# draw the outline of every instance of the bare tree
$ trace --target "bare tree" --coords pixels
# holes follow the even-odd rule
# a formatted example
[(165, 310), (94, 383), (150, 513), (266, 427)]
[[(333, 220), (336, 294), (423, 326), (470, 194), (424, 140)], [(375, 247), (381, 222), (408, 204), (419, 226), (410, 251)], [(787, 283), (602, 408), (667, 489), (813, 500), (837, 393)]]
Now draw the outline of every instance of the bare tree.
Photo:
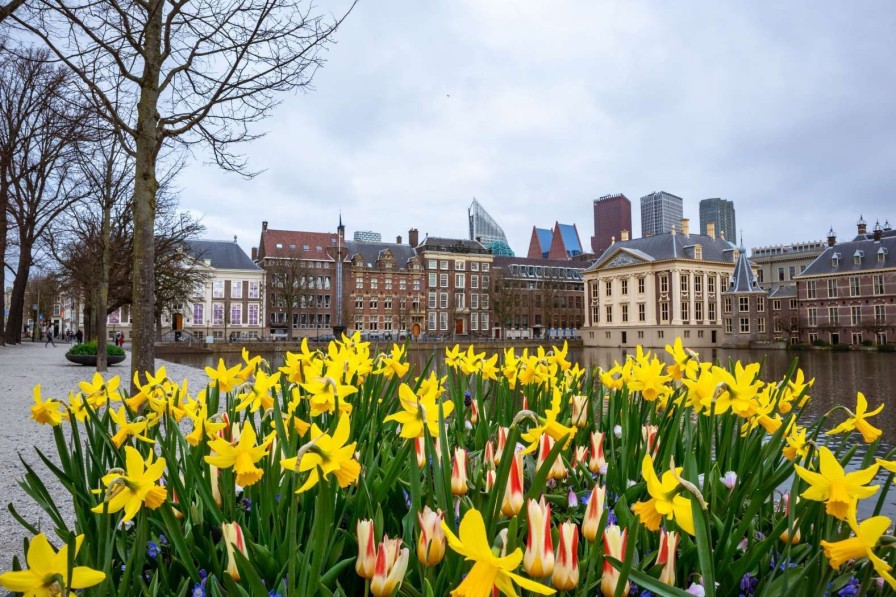
[(271, 278), (271, 287), (269, 312), (273, 313), (276, 308), (286, 309), (287, 337), (292, 338), (292, 326), (294, 318), (303, 314), (312, 318), (316, 315), (315, 293), (316, 277), (320, 272), (312, 267), (313, 263), (302, 259), (301, 253), (296, 250), (290, 250), (275, 260), (271, 260), (266, 267), (268, 274)]
[(518, 314), (520, 309), (522, 293), (520, 289), (516, 288), (516, 282), (501, 270), (494, 268), (491, 273), (491, 278), (488, 290), (492, 312), (497, 323), (501, 330), (502, 338), (506, 337), (506, 327), (512, 323), (514, 315)]
[[(18, 241), (18, 256), (9, 308), (8, 324), (4, 334), (5, 343), (18, 343), (21, 337), (25, 291), (35, 253), (56, 230), (57, 218), (82, 197), (77, 166), (73, 159), (78, 141), (83, 138), (86, 110), (76, 104), (69, 73), (48, 63), (49, 54), (44, 50), (25, 49), (19, 56), (11, 56), (3, 62), (0, 78), (0, 196), (0, 204), (15, 229)], [(8, 230), (4, 227), (0, 232), (0, 246), (5, 256)]]
[(0, 23), (1, 23), (20, 7), (24, 4), (24, 0), (12, 0), (6, 4), (0, 5)]
[(155, 260), (153, 238), (158, 187), (157, 162), (161, 148), (174, 141), (189, 145), (202, 143), (210, 148), (217, 163), (225, 169), (250, 175), (242, 158), (231, 151), (233, 144), (257, 138), (249, 126), (267, 116), (277, 103), (276, 93), (307, 87), (322, 61), (319, 55), (345, 17), (328, 21), (314, 14), (315, 4), (301, 0), (144, 0), (136, 3), (111, 0), (77, 3), (66, 0), (33, 0), (27, 12), (12, 13), (17, 24), (40, 38), (84, 83), (100, 112), (121, 135), (135, 159), (134, 195), (133, 344), (132, 370), (141, 374), (154, 368)]

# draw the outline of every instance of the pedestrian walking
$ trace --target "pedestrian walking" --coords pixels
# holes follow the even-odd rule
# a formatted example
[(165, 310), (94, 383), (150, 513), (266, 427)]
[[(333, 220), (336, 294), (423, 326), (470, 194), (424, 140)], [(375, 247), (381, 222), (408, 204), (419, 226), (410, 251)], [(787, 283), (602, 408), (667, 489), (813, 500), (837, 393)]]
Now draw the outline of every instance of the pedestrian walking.
[(76, 331), (75, 335), (76, 341), (77, 339), (77, 344), (81, 344), (83, 341), (83, 332), (80, 328)]
[(45, 347), (49, 346), (47, 345), (51, 343), (52, 343), (55, 348), (56, 346), (53, 337), (53, 327), (48, 325), (46, 328), (46, 338)]

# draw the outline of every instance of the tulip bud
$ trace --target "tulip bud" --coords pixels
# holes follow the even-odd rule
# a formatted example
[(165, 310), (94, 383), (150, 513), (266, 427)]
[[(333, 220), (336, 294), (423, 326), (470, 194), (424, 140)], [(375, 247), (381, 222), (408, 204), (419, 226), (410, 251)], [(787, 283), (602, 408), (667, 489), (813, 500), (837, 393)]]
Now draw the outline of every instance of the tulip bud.
[(528, 398), (524, 395), (522, 401), (522, 406), (521, 410), (525, 411), (529, 410), (528, 403)]
[(425, 566), (435, 566), (443, 559), (446, 547), (446, 538), (441, 523), (444, 515), (440, 509), (434, 512), (426, 505), (423, 511), (417, 514), (420, 527), (420, 533), (417, 544), (417, 559)]
[(490, 439), (486, 444), (484, 452), (484, 462), (492, 468), (496, 468), (496, 461), (493, 442)]
[[(554, 444), (554, 440), (547, 434), (543, 434), (540, 440), (536, 471), (540, 470), (545, 463), (550, 452), (553, 448)], [(549, 479), (563, 479), (567, 477), (568, 472), (562, 461), (561, 457), (558, 455), (550, 465), (550, 470), (547, 477)]]
[(621, 438), (622, 436), (622, 430), (623, 432), (621, 425), (616, 425), (614, 426), (613, 431), (615, 437), (617, 438)]
[(730, 491), (733, 490), (736, 485), (737, 481), (737, 473), (734, 471), (728, 471), (720, 478), (720, 482)]
[[(798, 523), (795, 519), (793, 529), (788, 528), (783, 531), (779, 537), (782, 542), (794, 545), (798, 544), (800, 542), (801, 538), (800, 530), (798, 526)], [(791, 504), (791, 496), (790, 492), (785, 492), (783, 498), (785, 515), (789, 517), (789, 513)]]
[(658, 426), (653, 425), (642, 425), (642, 438), (646, 444), (647, 450), (652, 456), (656, 456), (659, 446)]
[(356, 561), (356, 571), (361, 578), (370, 579), (374, 576), (377, 555), (373, 521), (368, 519), (358, 519), (356, 527), (359, 554)]
[(603, 442), (604, 444), (604, 434), (601, 432), (591, 432), (591, 442), (589, 466), (589, 470), (595, 474), (606, 474), (607, 464), (604, 453)]
[(454, 452), (454, 458), (451, 475), (451, 484), (452, 494), (458, 496), (466, 495), (468, 490), (467, 483), (466, 458), (466, 451), (462, 448), (456, 448)]
[(570, 464), (570, 468), (574, 471), (577, 469), (580, 463), (585, 463), (588, 459), (588, 447), (580, 446), (575, 446), (573, 450), (572, 459)]
[(213, 498), (217, 506), (221, 507), (222, 501), (219, 484), (220, 470), (216, 467), (209, 464), (211, 492)]
[(426, 462), (425, 446), (425, 442), (423, 437), (418, 437), (414, 439), (415, 452), (418, 468), (423, 468)]
[(543, 578), (552, 574), (554, 567), (554, 561), (553, 542), (551, 532), (551, 520), (550, 505), (545, 503), (544, 496), (538, 502), (530, 499), (527, 504), (528, 524), (527, 544), (524, 556), (524, 568), (529, 575), (535, 578)]
[(237, 582), (240, 578), (234, 554), (234, 548), (238, 550), (244, 556), (248, 557), (248, 554), (241, 527), (237, 522), (231, 523), (222, 523), (222, 533), (228, 557), (227, 573)]
[(506, 557), (507, 553), (508, 533), (508, 529), (504, 527), (498, 534), (493, 545), (493, 549), (498, 550), (498, 557)]
[(497, 451), (495, 455), (495, 464), (500, 465), (502, 456), (504, 452), (509, 431), (509, 428), (505, 427), (498, 427), (497, 436)]
[(479, 408), (477, 400), (473, 399), (470, 406), (471, 407), (470, 422), (474, 425), (478, 423), (479, 417)]
[(582, 535), (590, 542), (595, 542), (599, 527), (600, 521), (603, 515), (606, 492), (605, 488), (595, 485), (588, 499), (588, 503), (582, 525)]
[(664, 565), (659, 577), (660, 581), (672, 586), (675, 586), (676, 574), (675, 568), (677, 555), (677, 547), (679, 540), (678, 533), (673, 531), (667, 532), (663, 528), (661, 532), (659, 553), (655, 564)]
[(492, 469), (487, 469), (485, 472), (485, 492), (487, 493), (491, 492), (494, 488), (496, 480), (496, 471)]
[[(618, 560), (623, 560), (626, 551), (627, 535), (627, 529), (622, 531), (618, 525), (608, 525), (603, 534), (605, 554)], [(603, 573), (601, 581), (601, 591), (605, 597), (611, 597), (615, 595), (620, 576), (620, 572), (614, 568), (612, 564), (605, 560), (603, 567)], [(627, 595), (630, 590), (630, 584), (627, 580), (622, 594)]]
[(570, 403), (572, 406), (572, 422), (579, 428), (584, 428), (587, 423), (587, 412), (588, 398), (584, 395), (574, 395), (570, 397)]
[(562, 591), (568, 591), (577, 587), (579, 579), (578, 544), (579, 539), (577, 526), (569, 520), (561, 525), (560, 530), (557, 558), (552, 577), (552, 582), (555, 588)]
[(374, 574), (370, 586), (371, 593), (376, 597), (391, 597), (399, 588), (404, 578), (409, 558), (409, 549), (400, 547), (401, 539), (390, 539), (386, 535), (378, 547)]
[(523, 486), (524, 482), (523, 471), (523, 455), (519, 451), (513, 454), (508, 478), (505, 487), (505, 491), (501, 509), (503, 514), (508, 517), (516, 516), (520, 511), (524, 503)]

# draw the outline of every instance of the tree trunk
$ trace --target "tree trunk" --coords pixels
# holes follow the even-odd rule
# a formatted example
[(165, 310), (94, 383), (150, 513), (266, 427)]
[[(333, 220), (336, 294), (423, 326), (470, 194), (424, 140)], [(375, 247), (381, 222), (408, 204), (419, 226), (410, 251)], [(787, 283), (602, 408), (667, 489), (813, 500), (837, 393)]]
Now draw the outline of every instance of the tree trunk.
[(111, 193), (112, 181), (112, 164), (111, 160), (106, 163), (106, 170), (101, 231), (102, 254), (101, 259), (101, 273), (98, 291), (98, 301), (97, 334), (99, 339), (97, 345), (97, 372), (103, 372), (107, 371), (107, 356), (105, 348), (107, 334), (106, 330), (110, 269), (111, 208), (113, 204), (106, 193)]
[[(31, 264), (31, 254), (33, 242), (26, 239), (21, 245), (16, 275), (10, 299), (9, 313), (5, 337), (6, 344), (17, 344), (21, 342), (24, 319), (24, 305), (26, 290)], [(37, 327), (37, 321), (33, 324)]]
[(5, 270), (4, 261), (6, 253), (8, 238), (8, 228), (7, 211), (9, 200), (9, 190), (8, 169), (6, 159), (0, 154), (0, 345), (6, 344), (5, 331), (5, 319), (3, 316), (7, 307), (5, 303)]
[(159, 93), (160, 53), (164, 0), (154, 0), (149, 9), (149, 17), (144, 34), (144, 70), (138, 105), (133, 212), (134, 216), (134, 251), (132, 321), (132, 392), (137, 390), (133, 380), (136, 373), (145, 381), (145, 373), (155, 371), (154, 347), (155, 335), (154, 230), (158, 182), (156, 176), (156, 164), (159, 147), (158, 106)]

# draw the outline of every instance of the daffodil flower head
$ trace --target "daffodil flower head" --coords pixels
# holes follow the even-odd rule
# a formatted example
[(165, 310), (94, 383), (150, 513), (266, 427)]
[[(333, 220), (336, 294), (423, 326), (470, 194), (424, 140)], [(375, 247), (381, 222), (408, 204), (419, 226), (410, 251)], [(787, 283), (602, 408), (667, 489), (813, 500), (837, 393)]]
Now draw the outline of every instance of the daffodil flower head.
[[(57, 553), (42, 532), (31, 539), (26, 558), (29, 567), (23, 570), (6, 572), (0, 575), (0, 585), (12, 592), (36, 596), (61, 595), (67, 586), (77, 590), (92, 587), (104, 581), (106, 577), (105, 573), (85, 566), (75, 566), (69, 571), (69, 545), (64, 545)], [(76, 558), (84, 539), (83, 534), (76, 537), (73, 559)]]
[(879, 465), (875, 463), (865, 469), (846, 473), (832, 452), (826, 446), (821, 446), (818, 451), (819, 461), (818, 471), (814, 472), (795, 464), (795, 473), (811, 486), (801, 494), (802, 498), (826, 503), (826, 512), (842, 521), (846, 519), (850, 508), (860, 499), (869, 498), (877, 492), (879, 486), (868, 486), (878, 471)]

